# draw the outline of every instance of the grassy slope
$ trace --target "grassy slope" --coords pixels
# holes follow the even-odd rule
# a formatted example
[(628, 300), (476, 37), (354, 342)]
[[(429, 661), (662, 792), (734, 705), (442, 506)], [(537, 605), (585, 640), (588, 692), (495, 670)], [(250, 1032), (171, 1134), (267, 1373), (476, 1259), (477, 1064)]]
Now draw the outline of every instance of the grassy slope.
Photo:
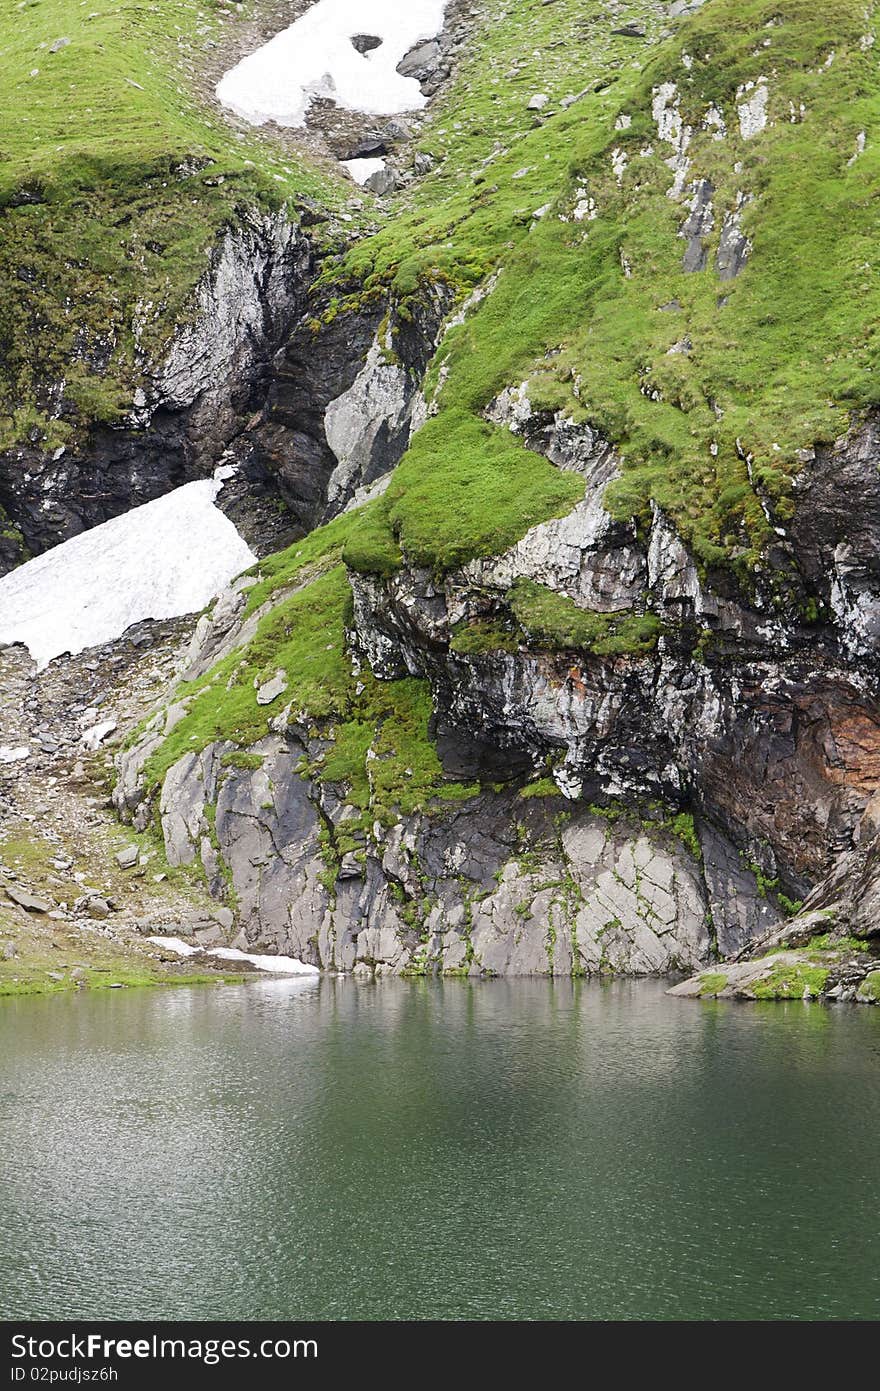
[[(8, 0), (0, 21), (0, 448), (28, 439), (52, 448), (69, 440), (81, 419), (114, 420), (130, 405), (135, 381), (134, 306), (144, 304), (142, 344), (148, 351), (160, 349), (184, 308), (221, 228), (250, 205), (274, 206), (301, 195), (335, 196), (329, 180), (258, 139), (243, 139), (199, 103), (186, 82), (202, 50), (237, 19), (211, 0), (119, 0), (97, 10), (65, 0)], [(51, 380), (64, 380), (68, 409), (60, 420), (46, 389)], [(71, 42), (53, 54), (49, 48), (60, 37)]]
[[(530, 378), (532, 399), (592, 421), (620, 447), (626, 470), (608, 496), (617, 515), (647, 517), (651, 498), (658, 499), (705, 562), (738, 559), (745, 574), (776, 525), (785, 524), (799, 450), (843, 432), (851, 410), (878, 401), (877, 175), (880, 81), (862, 0), (834, 0), (818, 9), (807, 0), (711, 0), (704, 9), (627, 63), (609, 45), (577, 49), (583, 68), (574, 76), (569, 45), (555, 68), (544, 51), (545, 82), (494, 86), (508, 58), (503, 24), (485, 34), (470, 71), (449, 96), (447, 161), (388, 228), (350, 253), (349, 266), (369, 288), (383, 282), (407, 296), (424, 275), (445, 275), (463, 291), (500, 264), (498, 287), (441, 348), (432, 379), (444, 369), (438, 416), (415, 440), (387, 495), (348, 549), (351, 564), (381, 572), (393, 564), (395, 541), (414, 559), (444, 569), (471, 555), (501, 549), (526, 526), (565, 507), (560, 480), (478, 416), (500, 388)], [(694, 125), (688, 180), (711, 178), (715, 213), (705, 272), (684, 274), (680, 231), (688, 206), (667, 196), (673, 178), (651, 112), (653, 88), (676, 82), (685, 122)], [(528, 29), (530, 45), (600, 20), (601, 6), (521, 0), (509, 17)], [(751, 194), (741, 222), (753, 246), (747, 266), (735, 280), (721, 283), (712, 267), (723, 220), (740, 193)], [(769, 86), (768, 127), (752, 140), (740, 137), (736, 89), (764, 76)], [(505, 152), (478, 166), (500, 127), (489, 120), (495, 97), (520, 109)], [(607, 86), (563, 111), (556, 99), (582, 81), (588, 64)], [(536, 129), (523, 132), (525, 98), (539, 85), (554, 98)], [(728, 135), (721, 141), (699, 126), (712, 103), (724, 114)], [(596, 200), (596, 220), (572, 221), (573, 206), (585, 195)], [(615, 149), (628, 157), (620, 184), (611, 165)], [(865, 152), (851, 163), (860, 130), (868, 135)], [(690, 339), (690, 353), (668, 353), (682, 339)]]

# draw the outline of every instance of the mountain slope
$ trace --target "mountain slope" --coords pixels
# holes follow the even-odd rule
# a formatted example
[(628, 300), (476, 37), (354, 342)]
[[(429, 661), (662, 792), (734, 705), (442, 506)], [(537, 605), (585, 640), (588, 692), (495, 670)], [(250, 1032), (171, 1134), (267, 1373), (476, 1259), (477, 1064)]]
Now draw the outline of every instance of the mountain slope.
[(122, 755), (115, 804), (145, 837), (160, 832), (171, 864), (202, 865), (213, 893), (235, 908), (242, 941), (341, 969), (529, 973), (688, 970), (755, 949), (794, 918), (793, 936), (877, 932), (855, 902), (871, 900), (880, 762), (880, 417), (877, 412), (876, 139), (880, 87), (872, 22), (863, 4), (712, 0), (701, 6), (634, 4), (610, 21), (603, 5), (522, 0), (479, 8), (452, 76), (420, 129), (390, 154), (401, 191), (378, 211), (385, 225), (325, 257), (278, 341), (263, 402), (236, 435), (236, 457), (272, 480), (305, 536), (237, 582), (202, 619), (179, 686)]

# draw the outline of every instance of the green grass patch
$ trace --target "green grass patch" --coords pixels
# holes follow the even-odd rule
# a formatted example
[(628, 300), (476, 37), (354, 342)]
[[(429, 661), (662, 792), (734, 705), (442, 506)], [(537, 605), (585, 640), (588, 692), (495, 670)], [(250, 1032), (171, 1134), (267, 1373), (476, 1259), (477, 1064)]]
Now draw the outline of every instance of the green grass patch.
[(829, 972), (825, 967), (807, 965), (801, 962), (776, 965), (767, 977), (752, 984), (750, 990), (757, 1000), (777, 1000), (809, 998), (818, 998), (825, 986)]
[(700, 976), (700, 995), (709, 997), (718, 995), (725, 989), (728, 983), (728, 978), (725, 974), (716, 972), (709, 972)]
[(544, 777), (523, 787), (518, 794), (522, 799), (547, 798), (561, 796), (560, 789), (552, 778)]
[(583, 650), (599, 656), (646, 656), (654, 650), (662, 628), (660, 620), (653, 614), (612, 613), (608, 614), (582, 609), (570, 599), (543, 585), (521, 578), (515, 582), (507, 596), (513, 613), (529, 639), (556, 649)]
[(415, 436), (410, 449), (396, 469), (387, 492), (372, 507), (344, 551), (346, 563), (356, 570), (386, 575), (405, 560), (440, 572), (453, 569), (476, 557), (501, 553), (513, 544), (535, 523), (566, 514), (583, 496), (583, 482), (577, 475), (562, 473), (545, 460), (526, 449), (510, 432), (460, 409), (429, 420)]
[(514, 653), (518, 650), (519, 642), (516, 633), (512, 631), (510, 625), (499, 620), (487, 619), (477, 619), (470, 621), (464, 621), (455, 628), (450, 643), (450, 651), (463, 656), (476, 656), (484, 654), (501, 652)]
[[(461, 293), (501, 266), (496, 288), (465, 321), (446, 335), (429, 378), (440, 412), (418, 436), (398, 472), (399, 488), (370, 522), (376, 549), (366, 544), (351, 563), (381, 572), (398, 541), (409, 558), (441, 569), (497, 550), (571, 501), (556, 495), (542, 459), (521, 466), (514, 448), (482, 423), (480, 414), (502, 387), (528, 380), (533, 401), (590, 422), (618, 446), (624, 469), (605, 499), (616, 517), (649, 522), (652, 499), (662, 506), (703, 564), (733, 563), (746, 583), (763, 548), (791, 515), (800, 450), (842, 434), (853, 411), (880, 401), (880, 278), (876, 254), (876, 189), (880, 172), (880, 86), (875, 51), (860, 42), (868, 26), (861, 0), (834, 0), (819, 10), (807, 0), (714, 0), (652, 47), (608, 39), (608, 14), (598, 2), (524, 0), (485, 32), (423, 137), (441, 167), (402, 203), (392, 224), (351, 251), (343, 273), (368, 287), (388, 286), (405, 299), (432, 277), (447, 279)], [(706, 239), (706, 270), (684, 273), (681, 232), (690, 197), (670, 199), (672, 146), (660, 139), (651, 109), (656, 87), (675, 82), (683, 121), (691, 128), (688, 181), (711, 180), (714, 224)], [(720, 281), (714, 263), (725, 219), (736, 211), (751, 246), (746, 266), (734, 280)], [(749, 140), (739, 132), (738, 90), (765, 77), (768, 85), (767, 127)], [(525, 113), (530, 86), (552, 98), (541, 118)], [(723, 113), (727, 133), (719, 141), (703, 120), (712, 105)], [(654, 36), (661, 16), (634, 4), (627, 17), (645, 17)], [(565, 110), (559, 98), (579, 85), (593, 89)], [(549, 43), (564, 44), (565, 63), (552, 63)], [(595, 219), (572, 213), (591, 198)], [(855, 159), (859, 131), (867, 132), (866, 150)]]
[(833, 933), (826, 933), (809, 939), (808, 950), (831, 951), (842, 954), (853, 953), (867, 953), (870, 949), (869, 944), (862, 939), (851, 936), (843, 936), (835, 937)]
[[(63, 0), (9, 0), (0, 31), (0, 448), (27, 439), (51, 448), (70, 442), (89, 421), (115, 422), (131, 406), (141, 354), (159, 355), (179, 318), (187, 316), (192, 293), (224, 228), (242, 221), (253, 206), (271, 210), (305, 195), (338, 200), (332, 180), (258, 137), (238, 138), (219, 112), (200, 103), (190, 77), (238, 14), (197, 0), (121, 0), (97, 9)], [(65, 382), (63, 410), (47, 400), (47, 383)], [(54, 53), (49, 48), (60, 37), (71, 41)]]

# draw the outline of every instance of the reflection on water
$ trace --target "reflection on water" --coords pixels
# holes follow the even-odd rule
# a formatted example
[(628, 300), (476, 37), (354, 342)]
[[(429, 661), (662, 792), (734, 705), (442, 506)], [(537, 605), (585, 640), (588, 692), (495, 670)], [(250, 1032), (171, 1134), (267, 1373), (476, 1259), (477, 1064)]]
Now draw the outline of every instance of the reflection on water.
[(669, 1000), (656, 983), (389, 981), (377, 984), (306, 978), (211, 989), (120, 992), (4, 1002), (0, 1008), (0, 1317), (622, 1318), (875, 1317), (880, 1313), (880, 1237), (871, 1199), (880, 1115), (880, 1010), (791, 1005), (749, 1007)]

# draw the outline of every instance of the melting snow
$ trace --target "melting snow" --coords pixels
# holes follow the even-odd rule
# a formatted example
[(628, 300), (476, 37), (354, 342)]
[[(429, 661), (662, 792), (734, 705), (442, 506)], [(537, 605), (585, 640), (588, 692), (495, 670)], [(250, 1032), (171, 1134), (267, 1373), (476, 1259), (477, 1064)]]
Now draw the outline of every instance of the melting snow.
[(74, 654), (120, 637), (131, 625), (148, 618), (165, 619), (200, 611), (234, 577), (254, 563), (255, 557), (232, 523), (213, 505), (223, 483), (218, 478), (191, 483), (75, 537), (0, 578), (0, 644), (24, 643), (40, 669), (62, 653)]
[(385, 169), (385, 161), (381, 158), (369, 158), (365, 157), (342, 161), (342, 166), (346, 168), (356, 183), (363, 186), (373, 174)]
[(315, 975), (319, 974), (318, 968), (304, 963), (297, 959), (284, 956), (249, 954), (233, 948), (219, 948), (210, 950), (209, 955), (231, 961), (245, 961), (260, 969), (274, 974)]
[(175, 937), (150, 936), (146, 939), (151, 943), (164, 947), (176, 955), (189, 956), (197, 954), (200, 949), (191, 945), (182, 939)]
[[(319, 975), (318, 968), (304, 963), (297, 959), (284, 956), (251, 954), (232, 948), (215, 948), (208, 951), (207, 955), (225, 960), (247, 962), (268, 973), (279, 975)], [(202, 949), (192, 945), (180, 938), (174, 937), (151, 936), (146, 939), (152, 943), (165, 948), (176, 954), (187, 957), (200, 954)]]
[[(319, 0), (303, 16), (224, 75), (215, 90), (220, 101), (252, 124), (261, 125), (270, 120), (287, 127), (303, 127), (311, 101), (316, 97), (328, 98), (346, 110), (387, 115), (423, 108), (427, 104), (416, 78), (401, 76), (395, 69), (407, 52), (421, 41), (433, 38), (442, 30), (447, 0), (343, 0)], [(366, 33), (381, 38), (381, 44), (362, 55), (351, 40)]]

